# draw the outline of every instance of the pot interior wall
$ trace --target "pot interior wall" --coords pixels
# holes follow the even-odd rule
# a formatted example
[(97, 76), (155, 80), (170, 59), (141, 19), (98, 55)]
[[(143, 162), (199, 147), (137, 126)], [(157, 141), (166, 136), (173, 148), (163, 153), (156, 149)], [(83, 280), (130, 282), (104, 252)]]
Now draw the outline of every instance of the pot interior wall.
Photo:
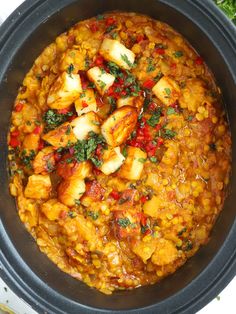
[[(173, 275), (165, 279), (159, 284), (141, 288), (132, 291), (118, 292), (110, 296), (106, 296), (76, 280), (63, 273), (54, 266), (46, 256), (40, 253), (34, 241), (24, 228), (18, 217), (14, 201), (9, 195), (8, 188), (8, 176), (6, 170), (6, 163), (5, 158), (1, 163), (1, 193), (0, 200), (2, 204), (1, 209), (1, 217), (7, 232), (13, 244), (24, 261), (39, 278), (59, 293), (70, 299), (89, 306), (110, 309), (128, 309), (147, 306), (159, 302), (181, 290), (197, 276), (210, 262), (221, 246), (227, 235), (235, 216), (232, 196), (229, 197), (213, 231), (211, 239), (207, 246), (203, 247), (196, 256), (191, 259)], [(10, 65), (4, 81), (0, 84), (0, 111), (1, 141), (5, 142), (13, 101), (20, 83), (35, 59), (46, 45), (53, 41), (57, 35), (63, 32), (76, 22), (83, 19), (88, 18), (103, 12), (116, 9), (127, 11), (134, 11), (143, 13), (170, 24), (188, 39), (193, 46), (203, 57), (207, 61), (223, 91), (228, 112), (230, 116), (232, 135), (236, 134), (235, 129), (236, 110), (233, 101), (236, 97), (234, 89), (234, 83), (223, 59), (217, 50), (204, 33), (186, 17), (162, 3), (155, 1), (138, 1), (134, 0), (116, 1), (81, 0), (66, 7), (42, 23), (20, 47), (16, 52), (14, 59)], [(6, 159), (7, 148), (5, 143), (3, 154)], [(234, 196), (236, 184), (232, 184), (234, 188)], [(27, 277), (26, 273), (22, 275)]]

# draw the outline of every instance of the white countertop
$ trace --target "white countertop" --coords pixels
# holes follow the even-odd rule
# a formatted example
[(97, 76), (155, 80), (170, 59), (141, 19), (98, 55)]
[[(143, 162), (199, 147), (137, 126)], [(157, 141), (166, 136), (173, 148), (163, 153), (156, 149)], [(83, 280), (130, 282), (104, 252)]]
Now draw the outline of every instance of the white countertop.
[[(215, 299), (202, 309), (198, 314), (223, 314), (221, 313), (230, 314), (236, 314), (236, 277), (231, 282), (220, 294), (220, 296)], [(16, 296), (6, 285), (0, 277), (0, 305), (4, 304), (12, 310), (16, 314), (38, 314), (33, 310), (21, 299)], [(24, 1), (22, 0), (0, 0), (0, 22), (7, 18), (8, 15), (19, 5)]]

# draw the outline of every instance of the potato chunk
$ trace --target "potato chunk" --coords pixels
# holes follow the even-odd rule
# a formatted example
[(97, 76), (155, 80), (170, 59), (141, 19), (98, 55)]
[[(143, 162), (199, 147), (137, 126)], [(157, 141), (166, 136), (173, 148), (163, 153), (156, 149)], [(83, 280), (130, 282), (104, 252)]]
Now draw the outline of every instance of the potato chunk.
[(67, 206), (71, 207), (75, 205), (75, 201), (80, 199), (83, 194), (85, 191), (85, 184), (84, 180), (74, 177), (76, 178), (70, 178), (61, 182), (59, 185), (58, 190), (58, 200)]
[(143, 206), (143, 210), (146, 215), (156, 218), (158, 217), (159, 209), (162, 202), (161, 198), (158, 197), (154, 195), (151, 199), (151, 200), (146, 201), (144, 205)]
[(102, 125), (101, 130), (102, 134), (109, 145), (115, 147), (120, 145), (127, 140), (127, 139), (130, 135), (134, 129), (136, 125), (138, 117), (138, 114), (136, 108), (129, 106), (124, 106), (114, 111), (105, 121)]
[(48, 175), (33, 175), (29, 176), (27, 185), (26, 186), (24, 193), (25, 197), (35, 199), (45, 199), (49, 198), (50, 193), (52, 188), (51, 183), (50, 176)]
[(155, 85), (152, 89), (153, 92), (156, 96), (158, 98), (166, 105), (168, 106), (172, 104), (179, 98), (180, 94), (180, 89), (178, 85), (174, 80), (167, 76), (163, 76)]
[(54, 153), (54, 149), (51, 147), (46, 147), (39, 151), (38, 153), (33, 161), (33, 165), (34, 173), (39, 174), (46, 174), (54, 169), (55, 164)]
[(51, 87), (49, 93), (47, 100), (47, 103), (50, 108), (57, 109), (62, 109), (66, 108), (72, 104), (79, 96), (82, 91), (81, 81), (80, 78), (79, 74), (72, 74), (74, 73), (68, 74), (67, 72), (63, 72), (57, 79)]
[(136, 107), (138, 112), (141, 110), (143, 103), (143, 97), (139, 97), (131, 96), (130, 97), (120, 98), (118, 99), (116, 104), (118, 109), (119, 108), (125, 106), (129, 106)]
[(68, 207), (67, 207), (61, 203), (56, 199), (51, 199), (46, 202), (42, 204), (41, 209), (41, 210), (48, 219), (52, 221), (60, 218), (60, 214), (63, 212), (67, 212), (69, 211)]
[(125, 161), (121, 167), (117, 175), (128, 180), (139, 180), (143, 169), (144, 163), (146, 160), (147, 156), (146, 152), (142, 151), (140, 148), (132, 147), (131, 146), (127, 148), (127, 157)]
[(169, 240), (164, 239), (160, 239), (157, 244), (156, 250), (155, 251), (151, 259), (154, 264), (159, 266), (163, 266), (174, 262), (178, 257), (178, 252), (174, 244)]
[(93, 82), (95, 85), (98, 91), (101, 95), (104, 95), (108, 89), (112, 86), (115, 80), (115, 76), (112, 75), (103, 70), (98, 67), (93, 67), (87, 71), (87, 73), (89, 80)]
[(154, 252), (156, 248), (156, 241), (153, 240), (155, 239), (151, 239), (151, 241), (143, 242), (145, 241), (137, 241), (133, 247), (132, 250), (135, 254), (139, 256), (146, 265), (148, 259), (151, 257)]
[(128, 70), (133, 66), (135, 58), (135, 54), (130, 50), (128, 49), (122, 44), (117, 40), (114, 40), (106, 38), (103, 41), (99, 51), (100, 53), (106, 60), (111, 61), (115, 63), (122, 68), (126, 70)]
[(96, 112), (97, 110), (97, 105), (95, 95), (93, 89), (88, 89), (84, 91), (81, 93), (79, 98), (75, 101), (75, 108), (78, 115), (79, 116), (85, 113), (87, 113), (91, 111)]
[(40, 139), (40, 135), (38, 134), (31, 133), (26, 135), (25, 135), (23, 143), (23, 148), (30, 151), (30, 150), (34, 150), (34, 151), (38, 149), (38, 147)]
[(62, 55), (60, 62), (60, 70), (63, 71), (68, 71), (69, 67), (70, 68), (72, 73), (76, 73), (80, 70), (85, 70), (85, 56), (79, 50), (75, 49), (67, 49)]
[(100, 134), (100, 122), (99, 118), (95, 113), (91, 111), (75, 119), (71, 122), (72, 129), (75, 136), (78, 140), (82, 140), (86, 139), (91, 131), (98, 134), (99, 132)]
[(66, 154), (60, 161), (57, 166), (57, 174), (63, 178), (65, 179), (72, 178), (77, 178), (84, 179), (90, 176), (90, 175), (92, 171), (92, 166), (91, 162), (87, 161), (82, 162), (78, 162), (75, 160), (68, 162), (67, 161), (71, 156), (70, 154)]
[(69, 143), (74, 143), (78, 140), (77, 139), (72, 131), (72, 128), (69, 122), (66, 122), (64, 123), (55, 129), (49, 132), (42, 137), (43, 139), (44, 140), (56, 148), (62, 147), (66, 147)]
[(99, 168), (104, 174), (108, 175), (117, 171), (124, 161), (125, 159), (123, 155), (122, 155), (120, 151), (120, 147), (117, 147), (113, 148), (109, 148), (103, 152), (102, 159), (103, 162), (101, 167)]

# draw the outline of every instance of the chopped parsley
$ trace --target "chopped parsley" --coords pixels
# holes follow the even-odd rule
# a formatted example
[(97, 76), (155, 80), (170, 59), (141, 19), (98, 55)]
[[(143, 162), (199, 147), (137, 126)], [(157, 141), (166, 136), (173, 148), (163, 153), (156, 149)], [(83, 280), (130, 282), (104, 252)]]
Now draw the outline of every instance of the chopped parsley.
[(43, 116), (43, 120), (45, 123), (46, 127), (46, 131), (49, 131), (54, 129), (66, 121), (68, 118), (69, 117), (73, 115), (73, 112), (69, 112), (65, 114), (61, 114), (56, 111), (57, 110), (49, 109)]
[(70, 218), (75, 218), (77, 216), (76, 212), (72, 211), (70, 211), (69, 210), (68, 215)]
[(156, 127), (156, 126), (159, 122), (161, 114), (161, 108), (159, 107), (152, 115), (147, 121), (147, 124), (151, 126), (152, 127)]
[(67, 72), (72, 79), (72, 75), (71, 75), (74, 70), (74, 65), (72, 64), (70, 64), (67, 69)]
[(117, 221), (119, 225), (123, 228), (125, 228), (129, 226), (130, 224), (131, 226), (131, 223), (129, 219), (130, 218), (124, 217), (126, 218), (119, 218)]
[(111, 61), (107, 63), (108, 68), (110, 73), (115, 76), (118, 76), (120, 72), (120, 68), (113, 62), (112, 63)]
[(79, 199), (75, 199), (74, 201), (77, 206), (79, 206), (81, 203)]
[(164, 129), (163, 133), (163, 137), (166, 139), (170, 139), (174, 138), (177, 134), (175, 131), (171, 130), (166, 128), (167, 129)]
[(48, 172), (52, 172), (54, 169), (54, 164), (49, 160), (47, 160), (46, 165), (47, 170)]
[(104, 16), (100, 14), (99, 15), (98, 14), (96, 18), (98, 21), (103, 20), (104, 20)]
[(194, 117), (191, 115), (190, 114), (187, 118), (187, 121), (192, 121)]
[(184, 232), (185, 233), (187, 230), (187, 229), (185, 226), (181, 231), (178, 232), (178, 236), (182, 236)]
[(99, 213), (94, 211), (89, 211), (88, 210), (87, 215), (93, 219), (93, 220), (97, 220), (99, 216)]
[(109, 33), (116, 28), (116, 25), (111, 25), (107, 27), (105, 33)]
[(95, 157), (91, 157), (90, 159), (92, 162), (97, 168), (101, 166), (102, 165), (102, 161), (98, 159), (98, 158), (94, 156)]
[(168, 107), (167, 110), (167, 115), (177, 114), (176, 110), (172, 107)]
[(26, 168), (31, 169), (32, 169), (32, 167), (31, 163), (34, 158), (36, 154), (34, 150), (31, 150), (28, 155), (26, 150), (23, 150), (20, 155), (20, 159), (22, 163)]
[(164, 88), (164, 90), (167, 96), (164, 97), (169, 98), (170, 98), (171, 93), (171, 89), (169, 88)]
[(128, 155), (127, 148), (125, 145), (122, 151), (122, 155), (126, 158)]
[(151, 159), (149, 160), (153, 163), (157, 163), (158, 161), (157, 157), (153, 156), (148, 158)]
[(183, 52), (181, 51), (175, 51), (173, 54), (175, 58), (179, 58), (183, 56)]
[(145, 163), (147, 159), (145, 158), (138, 158), (138, 161), (141, 163)]
[(106, 87), (106, 85), (102, 80), (98, 80), (99, 85), (102, 90)]
[(148, 73), (153, 72), (155, 69), (156, 68), (154, 64), (153, 63), (153, 59), (152, 58), (148, 58), (148, 65), (146, 71)]
[(121, 54), (121, 58), (129, 67), (133, 67), (133, 65), (129, 60), (126, 54)]

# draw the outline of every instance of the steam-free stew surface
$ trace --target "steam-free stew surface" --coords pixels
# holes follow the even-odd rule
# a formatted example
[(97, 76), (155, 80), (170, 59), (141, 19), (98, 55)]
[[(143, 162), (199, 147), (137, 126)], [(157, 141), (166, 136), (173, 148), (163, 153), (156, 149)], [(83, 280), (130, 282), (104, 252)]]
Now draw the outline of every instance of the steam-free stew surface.
[(229, 179), (231, 151), (231, 139), (221, 102), (220, 91), (205, 63), (182, 36), (165, 24), (140, 15), (127, 13), (113, 13), (98, 16), (78, 23), (67, 32), (61, 35), (43, 51), (25, 77), (15, 101), (9, 135), (9, 161), (11, 176), (10, 191), (16, 198), (20, 218), (37, 242), (40, 249), (62, 270), (107, 294), (117, 289), (128, 289), (154, 283), (172, 273), (208, 241), (209, 233), (223, 205)]

